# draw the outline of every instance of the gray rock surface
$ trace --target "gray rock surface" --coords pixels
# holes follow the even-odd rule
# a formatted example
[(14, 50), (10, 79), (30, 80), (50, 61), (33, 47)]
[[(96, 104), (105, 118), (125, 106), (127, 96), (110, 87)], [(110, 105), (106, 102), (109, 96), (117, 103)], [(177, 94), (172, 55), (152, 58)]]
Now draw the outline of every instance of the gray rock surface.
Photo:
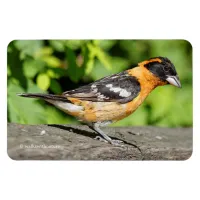
[(94, 139), (97, 134), (85, 125), (78, 126), (74, 125), (27, 125), (8, 123), (8, 144), (7, 149), (9, 157), (15, 160), (186, 160), (192, 155), (192, 128), (169, 128), (147, 127), (118, 127), (114, 128), (112, 127), (102, 128), (106, 133), (114, 139), (119, 139), (124, 141), (124, 147), (113, 146), (113, 145), (103, 142)]

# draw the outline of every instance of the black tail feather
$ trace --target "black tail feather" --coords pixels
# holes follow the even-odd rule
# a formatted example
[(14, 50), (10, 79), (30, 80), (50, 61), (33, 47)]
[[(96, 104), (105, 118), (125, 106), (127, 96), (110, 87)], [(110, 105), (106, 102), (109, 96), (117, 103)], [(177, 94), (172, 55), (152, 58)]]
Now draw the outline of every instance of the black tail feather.
[(18, 96), (26, 97), (31, 98), (40, 98), (46, 100), (55, 100), (59, 101), (70, 102), (66, 97), (59, 95), (48, 94), (32, 93), (17, 93)]

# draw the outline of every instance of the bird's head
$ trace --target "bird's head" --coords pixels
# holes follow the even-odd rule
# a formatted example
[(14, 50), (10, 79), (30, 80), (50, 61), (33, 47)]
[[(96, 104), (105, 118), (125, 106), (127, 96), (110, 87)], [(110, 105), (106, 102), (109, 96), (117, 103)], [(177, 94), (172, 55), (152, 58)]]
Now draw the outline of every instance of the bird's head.
[(144, 66), (147, 69), (163, 82), (166, 82), (166, 84), (170, 84), (175, 86), (181, 88), (181, 84), (177, 73), (175, 68), (173, 64), (168, 58), (164, 57), (153, 57), (155, 58), (150, 58), (150, 59), (141, 63), (143, 67)]

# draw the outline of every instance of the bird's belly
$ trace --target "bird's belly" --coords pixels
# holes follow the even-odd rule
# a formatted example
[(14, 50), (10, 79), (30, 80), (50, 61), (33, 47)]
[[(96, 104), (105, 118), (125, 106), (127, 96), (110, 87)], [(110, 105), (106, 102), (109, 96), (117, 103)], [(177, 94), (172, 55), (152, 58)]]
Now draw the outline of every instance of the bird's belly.
[(134, 107), (133, 102), (131, 105), (127, 104), (119, 104), (115, 102), (95, 102), (95, 104), (94, 104), (91, 102), (93, 109), (87, 109), (87, 106), (84, 113), (81, 118), (82, 120), (92, 122), (107, 121), (111, 121), (115, 122), (120, 120), (128, 116), (136, 110), (139, 105), (140, 104), (135, 104), (135, 106)]
[(112, 121), (116, 121), (125, 117), (126, 113), (126, 104), (118, 104), (115, 102), (98, 102), (95, 109), (94, 110), (96, 118), (96, 121), (106, 121), (110, 120)]

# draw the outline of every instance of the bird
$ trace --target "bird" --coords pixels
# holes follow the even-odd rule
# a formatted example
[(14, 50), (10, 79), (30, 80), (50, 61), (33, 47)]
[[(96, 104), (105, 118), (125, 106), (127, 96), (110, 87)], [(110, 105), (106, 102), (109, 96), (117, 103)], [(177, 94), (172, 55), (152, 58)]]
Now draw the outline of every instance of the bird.
[(179, 88), (181, 88), (180, 80), (173, 63), (166, 57), (159, 56), (157, 57), (152, 57), (146, 60), (140, 62), (133, 68), (111, 75), (102, 78), (86, 85), (81, 86), (75, 89), (65, 92), (60, 95), (35, 93), (18, 93), (19, 96), (33, 98), (40, 98), (55, 106), (59, 109), (85, 123), (99, 135), (95, 138), (97, 139), (102, 140), (113, 145), (121, 145), (124, 141), (111, 139), (101, 128), (110, 124), (118, 121), (132, 114), (142, 103), (147, 97), (156, 87), (170, 84)]

